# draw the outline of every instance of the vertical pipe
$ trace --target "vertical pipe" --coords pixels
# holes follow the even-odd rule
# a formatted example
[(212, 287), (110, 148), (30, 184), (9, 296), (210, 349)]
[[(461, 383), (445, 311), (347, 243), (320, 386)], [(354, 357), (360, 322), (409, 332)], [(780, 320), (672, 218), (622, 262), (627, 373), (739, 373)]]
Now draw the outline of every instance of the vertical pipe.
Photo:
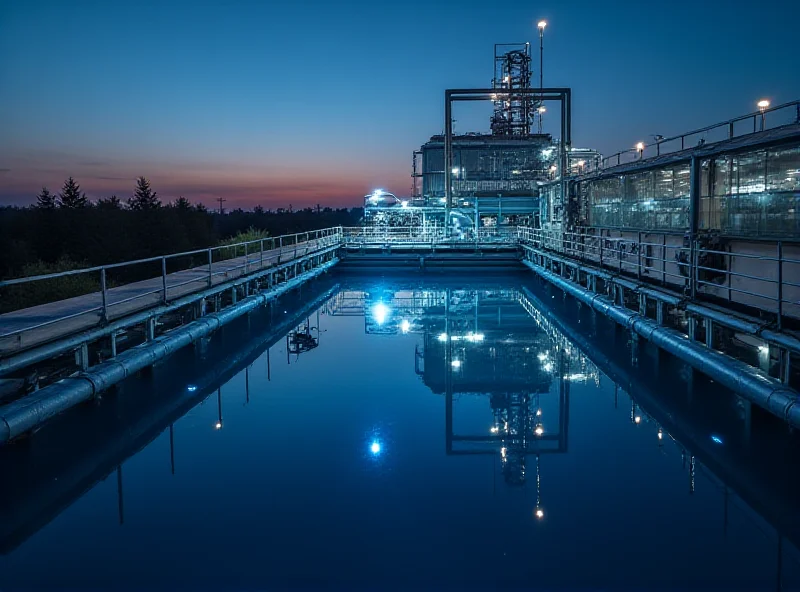
[(445, 90), (445, 124), (444, 159), (444, 179), (445, 201), (445, 232), (446, 236), (449, 228), (449, 224), (451, 201), (451, 185), (452, 147), (452, 114), (451, 110), (452, 104), (452, 98), (450, 92)]

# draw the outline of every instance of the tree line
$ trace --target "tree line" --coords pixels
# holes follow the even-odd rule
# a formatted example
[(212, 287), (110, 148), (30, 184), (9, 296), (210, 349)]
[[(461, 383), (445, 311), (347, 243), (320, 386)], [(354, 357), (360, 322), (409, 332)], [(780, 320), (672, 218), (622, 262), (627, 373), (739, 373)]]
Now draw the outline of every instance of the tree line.
[(146, 177), (138, 177), (132, 196), (124, 201), (114, 195), (91, 202), (73, 177), (68, 177), (57, 195), (43, 187), (32, 207), (0, 207), (0, 278), (20, 277), (146, 258), (166, 254), (205, 248), (240, 234), (275, 236), (335, 226), (358, 225), (363, 214), (361, 208), (307, 208), (295, 211), (291, 207), (274, 211), (257, 206), (251, 211), (236, 209), (223, 214), (209, 210), (201, 204), (193, 204), (183, 196), (164, 204)]

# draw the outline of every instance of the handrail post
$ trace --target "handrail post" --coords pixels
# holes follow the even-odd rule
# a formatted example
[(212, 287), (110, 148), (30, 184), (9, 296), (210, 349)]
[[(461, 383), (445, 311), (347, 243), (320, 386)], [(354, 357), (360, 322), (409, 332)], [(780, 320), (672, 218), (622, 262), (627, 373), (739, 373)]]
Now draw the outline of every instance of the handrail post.
[(212, 250), (210, 247), (208, 250), (208, 283), (209, 287), (211, 287), (213, 282), (212, 279)]
[(163, 303), (166, 304), (167, 302), (167, 285), (166, 262), (166, 257), (161, 257), (162, 269), (162, 277), (163, 299)]
[(642, 245), (642, 234), (640, 230), (638, 233), (637, 256), (637, 278), (641, 279), (641, 271), (642, 259), (641, 255)]
[(245, 257), (245, 273), (246, 275), (249, 271), (249, 243), (245, 241), (244, 245)]
[(260, 238), (260, 248), (259, 269), (263, 268), (263, 264), (264, 246), (264, 240)]
[(604, 239), (603, 241), (602, 231), (601, 233), (598, 238), (599, 238), (599, 261), (600, 267), (603, 267), (603, 247)]
[(783, 280), (782, 257), (782, 241), (778, 241), (777, 243), (778, 279), (778, 285), (777, 296), (778, 300), (777, 305), (777, 326), (778, 330), (782, 330), (783, 294)]
[(699, 274), (697, 268), (697, 261), (699, 260), (698, 247), (698, 241), (693, 239), (690, 245), (690, 272), (689, 276), (690, 286), (690, 292), (692, 300), (696, 299), (697, 283), (699, 279)]
[(100, 276), (102, 299), (102, 312), (101, 321), (104, 325), (108, 320), (107, 297), (107, 285), (106, 270), (103, 266), (100, 271)]

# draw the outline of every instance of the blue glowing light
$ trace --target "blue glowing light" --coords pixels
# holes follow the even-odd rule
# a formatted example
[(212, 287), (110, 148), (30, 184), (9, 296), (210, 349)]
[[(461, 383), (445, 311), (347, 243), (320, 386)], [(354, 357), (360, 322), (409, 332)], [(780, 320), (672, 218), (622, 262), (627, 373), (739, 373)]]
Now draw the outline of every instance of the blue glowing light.
[(187, 391), (190, 392), (194, 392), (197, 390), (197, 386), (193, 385), (189, 385), (188, 387), (187, 385)]
[(711, 440), (717, 444), (723, 444), (723, 440), (720, 436), (716, 435), (711, 435)]
[(372, 315), (375, 321), (379, 325), (383, 325), (387, 318), (389, 314), (389, 309), (383, 302), (378, 302), (373, 306), (372, 311)]
[(381, 450), (381, 444), (377, 441), (373, 441), (370, 446), (370, 450), (373, 455), (376, 455), (380, 454)]

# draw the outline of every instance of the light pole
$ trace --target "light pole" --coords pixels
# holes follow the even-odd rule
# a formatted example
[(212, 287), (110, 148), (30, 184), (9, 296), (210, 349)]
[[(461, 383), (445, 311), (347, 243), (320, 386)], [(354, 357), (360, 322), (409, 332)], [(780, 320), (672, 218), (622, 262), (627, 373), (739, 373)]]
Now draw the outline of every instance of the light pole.
[[(543, 88), (543, 36), (546, 25), (547, 27), (547, 22), (543, 20), (538, 22), (538, 27), (540, 42), (540, 90), (544, 89)], [(538, 131), (540, 135), (542, 132), (542, 115), (545, 109), (541, 108), (539, 110), (539, 122)]]
[(763, 100), (758, 101), (757, 105), (761, 113), (761, 131), (764, 131), (765, 127), (765, 113), (766, 109), (770, 106), (770, 101), (765, 99), (761, 99)]

